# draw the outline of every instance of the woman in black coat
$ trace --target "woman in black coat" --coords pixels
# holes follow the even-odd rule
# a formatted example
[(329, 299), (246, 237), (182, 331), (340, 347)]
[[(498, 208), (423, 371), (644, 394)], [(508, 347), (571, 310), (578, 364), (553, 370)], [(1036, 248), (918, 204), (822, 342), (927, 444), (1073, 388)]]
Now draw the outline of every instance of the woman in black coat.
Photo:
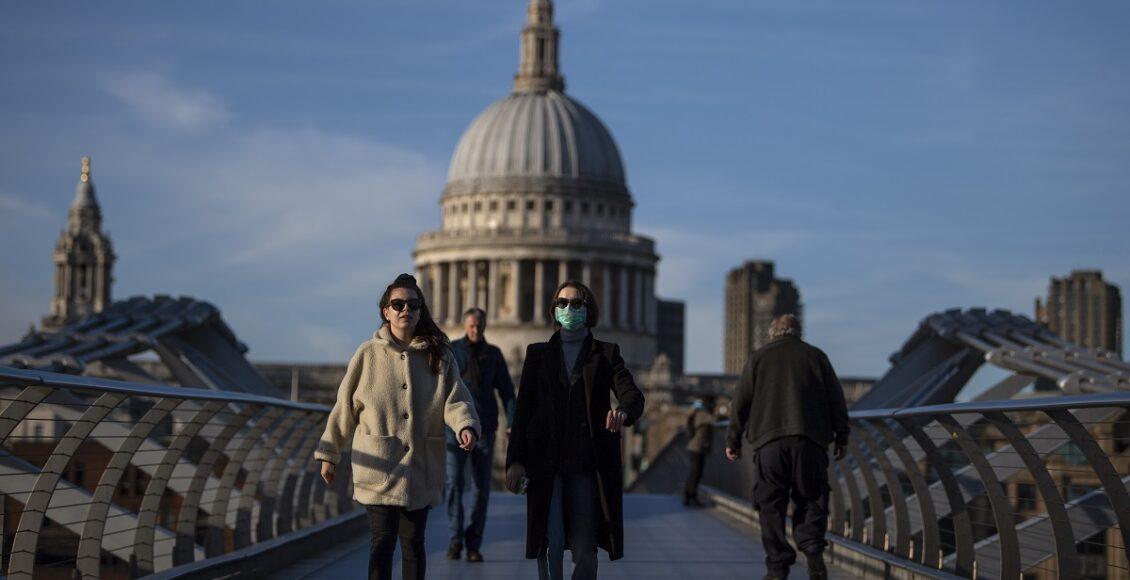
[[(590, 331), (599, 321), (599, 308), (590, 289), (578, 281), (564, 282), (554, 295), (554, 333), (548, 342), (531, 344), (527, 347), (507, 455), (507, 488), (517, 492), (523, 479), (527, 479), (527, 558), (537, 559), (541, 580), (561, 580), (564, 548), (570, 548), (574, 564), (573, 580), (596, 578), (596, 548), (604, 548), (612, 561), (623, 557), (622, 467), (620, 429), (636, 422), (644, 410), (644, 398), (626, 367), (618, 345), (597, 340)], [(613, 408), (611, 394), (617, 401)]]

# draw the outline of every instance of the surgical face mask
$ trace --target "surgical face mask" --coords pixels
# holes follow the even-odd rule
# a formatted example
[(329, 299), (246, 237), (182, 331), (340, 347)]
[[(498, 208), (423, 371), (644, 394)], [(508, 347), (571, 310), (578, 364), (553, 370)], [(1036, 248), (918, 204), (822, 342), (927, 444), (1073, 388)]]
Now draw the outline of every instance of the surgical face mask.
[(585, 307), (577, 308), (567, 308), (555, 307), (555, 319), (565, 329), (569, 331), (577, 330), (585, 326), (587, 313)]

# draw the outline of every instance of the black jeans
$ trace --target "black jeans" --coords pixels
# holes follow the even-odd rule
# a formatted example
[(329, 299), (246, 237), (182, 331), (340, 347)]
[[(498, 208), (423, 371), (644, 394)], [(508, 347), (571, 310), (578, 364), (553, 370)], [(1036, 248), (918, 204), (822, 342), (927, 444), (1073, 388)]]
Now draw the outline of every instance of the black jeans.
[(684, 495), (685, 498), (697, 498), (697, 492), (700, 481), (702, 477), (705, 459), (705, 453), (688, 451), (688, 457), (690, 465), (690, 470), (685, 484)]
[(370, 505), (366, 507), (369, 517), (371, 536), (370, 558), (368, 568), (368, 576), (370, 580), (392, 580), (392, 564), (397, 540), (399, 536), (402, 551), (403, 580), (421, 580), (425, 578), (426, 567), (425, 530), (429, 508), (424, 508), (410, 511), (398, 506)]
[(754, 506), (758, 510), (763, 545), (767, 555), (766, 564), (770, 571), (785, 572), (796, 560), (796, 552), (788, 543), (785, 526), (790, 497), (794, 505), (793, 519), (793, 537), (798, 549), (807, 554), (822, 552), (827, 544), (824, 537), (827, 524), (829, 493), (827, 474), (829, 464), (828, 451), (806, 437), (792, 436), (773, 440), (756, 450), (754, 457), (756, 475), (753, 494)]

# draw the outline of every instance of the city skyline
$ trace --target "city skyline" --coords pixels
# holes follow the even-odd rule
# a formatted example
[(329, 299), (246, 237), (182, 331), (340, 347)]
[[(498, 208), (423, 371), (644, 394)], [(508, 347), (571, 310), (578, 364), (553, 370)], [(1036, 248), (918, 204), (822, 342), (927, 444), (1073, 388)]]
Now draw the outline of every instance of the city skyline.
[[(845, 374), (877, 375), (923, 317), (948, 307), (1003, 307), (1032, 318), (1031, 301), (1044, 293), (1049, 278), (1082, 268), (1102, 269), (1105, 278), (1124, 289), (1130, 280), (1125, 258), (1128, 168), (1128, 75), (1108, 57), (1126, 53), (1114, 8), (1042, 6), (1019, 16), (967, 3), (942, 8), (870, 3), (851, 13), (824, 4), (829, 14), (762, 4), (721, 7), (687, 21), (674, 3), (608, 5), (598, 2), (560, 2), (563, 68), (571, 93), (602, 116), (617, 140), (637, 206), (635, 228), (658, 241), (658, 296), (687, 302), (687, 370), (721, 370), (724, 273), (747, 259), (771, 259), (795, 281), (805, 300), (807, 332)], [(396, 273), (409, 270), (415, 236), (438, 226), (437, 206), (454, 141), (483, 106), (504, 94), (514, 68), (521, 3), (491, 2), (471, 10), (454, 2), (405, 7), (340, 5), (319, 15), (343, 29), (337, 38), (303, 28), (302, 10), (285, 6), (251, 33), (240, 28), (257, 16), (248, 6), (223, 14), (157, 15), (144, 6), (115, 15), (84, 5), (20, 6), (1, 28), (0, 61), (11, 83), (0, 91), (0, 121), (10, 128), (0, 142), (0, 237), (9, 250), (0, 260), (0, 341), (13, 342), (51, 306), (53, 242), (64, 225), (82, 155), (90, 154), (105, 222), (118, 252), (114, 298), (171, 293), (213, 302), (249, 347), (252, 360), (343, 361), (375, 328), (377, 295)], [(923, 35), (915, 49), (887, 53), (912, 30)], [(948, 38), (971, 15), (975, 24)]]

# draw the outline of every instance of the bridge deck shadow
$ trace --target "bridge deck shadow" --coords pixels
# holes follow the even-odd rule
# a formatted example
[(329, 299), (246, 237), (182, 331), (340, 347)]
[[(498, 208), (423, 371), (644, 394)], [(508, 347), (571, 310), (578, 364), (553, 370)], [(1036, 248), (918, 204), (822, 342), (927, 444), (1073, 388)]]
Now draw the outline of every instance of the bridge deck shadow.
[[(600, 553), (598, 577), (605, 579), (671, 579), (692, 578), (696, 580), (743, 578), (759, 578), (765, 573), (764, 554), (758, 537), (739, 525), (721, 519), (708, 510), (683, 508), (678, 497), (664, 495), (626, 494), (625, 501), (626, 556), (621, 561), (609, 562), (604, 551)], [(447, 519), (443, 506), (434, 507), (429, 517), (426, 544), (428, 548), (427, 577), (435, 579), (528, 579), (537, 577), (536, 561), (524, 559), (525, 497), (495, 492), (491, 498), (483, 552), (485, 562), (472, 564), (465, 561), (450, 561), (444, 558), (448, 542)], [(296, 580), (302, 578), (366, 578), (369, 539), (367, 532), (362, 537), (303, 561), (272, 576), (279, 580)], [(792, 576), (805, 577), (803, 558), (792, 571)], [(394, 575), (400, 577), (399, 550)], [(566, 558), (566, 577), (571, 567), (568, 552)], [(832, 571), (832, 578), (849, 578)]]

